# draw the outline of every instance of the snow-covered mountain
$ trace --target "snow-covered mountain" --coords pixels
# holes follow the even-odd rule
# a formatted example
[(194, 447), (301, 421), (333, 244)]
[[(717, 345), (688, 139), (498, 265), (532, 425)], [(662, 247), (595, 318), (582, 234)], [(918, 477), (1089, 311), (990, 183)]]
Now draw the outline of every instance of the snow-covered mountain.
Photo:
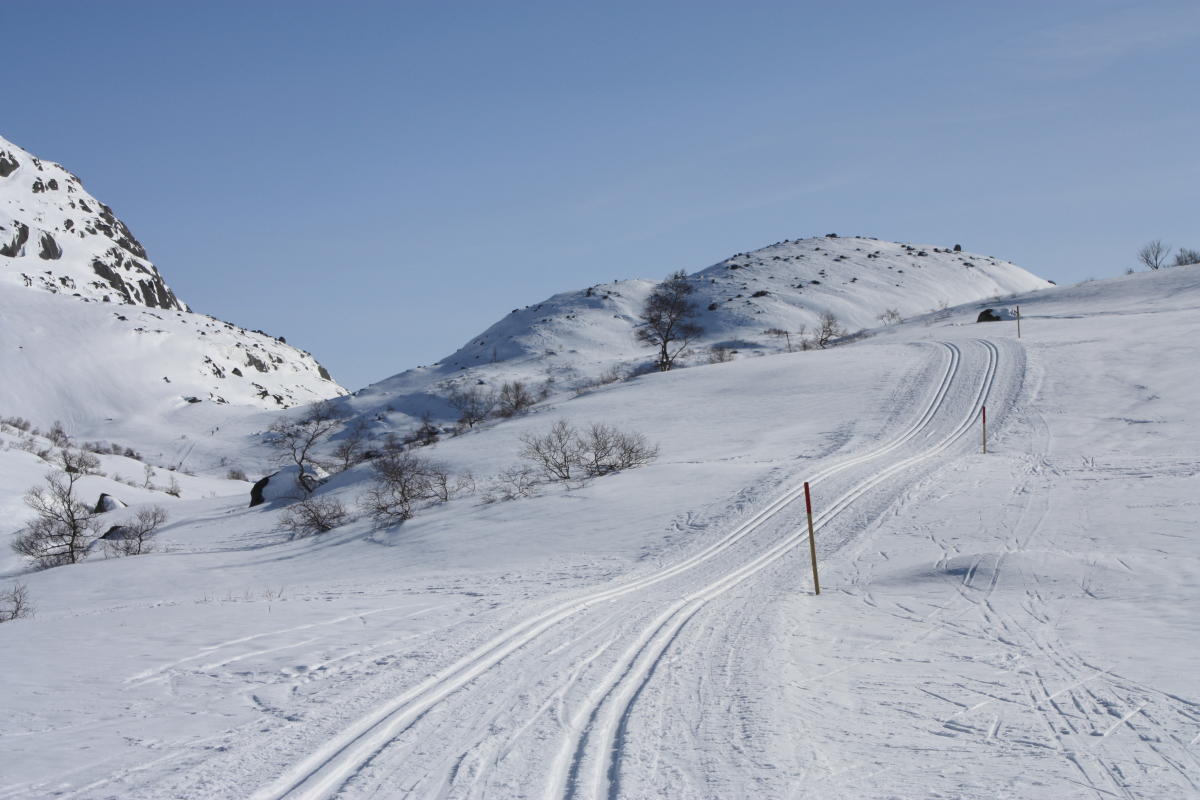
[[(903, 244), (862, 237), (828, 236), (782, 241), (753, 252), (740, 253), (688, 276), (704, 333), (693, 346), (691, 363), (705, 363), (709, 347), (722, 346), (748, 355), (787, 350), (790, 339), (766, 331), (789, 331), (791, 346), (798, 346), (806, 331), (812, 333), (821, 314), (831, 311), (849, 333), (881, 326), (888, 311), (907, 319), (965, 303), (992, 300), (1053, 285), (1012, 263), (946, 246)], [(358, 391), (346, 404), (367, 413), (387, 409), (413, 416), (428, 412), (440, 417), (453, 413), (442, 400), (455, 386), (518, 379), (541, 382), (551, 378), (559, 389), (572, 389), (615, 369), (625, 374), (646, 368), (654, 356), (633, 337), (638, 316), (656, 281), (636, 279), (614, 281), (556, 295), (523, 309), (516, 309), (439, 363), (406, 371)]]
[(175, 296), (128, 227), (105, 205), (85, 190), (79, 178), (58, 164), (44, 161), (0, 136), (0, 260), (0, 282), (100, 301), (186, 311), (188, 307)]
[(196, 409), (196, 405), (243, 406), (249, 409), (281, 409), (346, 393), (313, 357), (278, 338), (195, 313), (171, 290), (127, 226), (105, 205), (86, 192), (78, 178), (59, 165), (44, 161), (0, 138), (0, 375), (0, 415), (20, 415), (44, 426), (59, 418), (81, 437), (132, 436), (137, 446), (150, 449), (154, 442), (132, 434), (151, 431), (159, 422), (171, 436), (219, 427), (223, 414)]

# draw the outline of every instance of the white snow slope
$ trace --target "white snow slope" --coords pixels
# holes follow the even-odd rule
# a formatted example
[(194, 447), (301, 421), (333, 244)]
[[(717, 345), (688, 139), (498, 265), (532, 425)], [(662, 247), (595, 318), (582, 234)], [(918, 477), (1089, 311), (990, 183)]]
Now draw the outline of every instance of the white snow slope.
[[(722, 346), (744, 355), (788, 350), (788, 338), (766, 334), (769, 329), (791, 332), (790, 346), (799, 348), (805, 327), (811, 334), (822, 312), (833, 312), (850, 333), (880, 325), (879, 316), (890, 309), (905, 318), (964, 303), (1007, 297), (1013, 293), (1045, 288), (1052, 284), (1015, 265), (991, 257), (934, 246), (885, 242), (870, 238), (827, 236), (784, 241), (750, 253), (739, 254), (689, 276), (704, 332), (680, 364), (706, 363), (710, 347)], [(454, 388), (481, 383), (497, 388), (505, 380), (522, 379), (535, 387), (552, 378), (558, 391), (592, 383), (604, 373), (641, 371), (653, 361), (653, 352), (635, 342), (634, 329), (646, 298), (656, 284), (647, 280), (620, 280), (560, 294), (523, 309), (516, 309), (438, 364), (413, 369), (366, 387), (344, 402), (350, 408), (371, 416), (387, 411), (413, 418), (425, 413), (450, 421), (455, 415), (444, 399)]]
[[(184, 434), (194, 437), (263, 409), (276, 410), (345, 394), (311, 355), (261, 332), (252, 332), (189, 310), (168, 287), (126, 226), (84, 189), (77, 178), (58, 165), (41, 160), (0, 137), (0, 416), (23, 416), (46, 428), (58, 419), (81, 438), (121, 439), (140, 449), (161, 450), (163, 444)], [(212, 410), (210, 404), (245, 407)]]
[[(322, 536), (290, 541), (274, 530), (279, 507), (245, 508), (245, 497), (180, 500), (152, 555), (87, 562), (24, 576), (37, 614), (0, 625), (0, 798), (997, 798), (1175, 798), (1200, 796), (1200, 620), (1195, 613), (1200, 574), (1200, 431), (1193, 421), (1200, 384), (1194, 345), (1200, 335), (1200, 268), (1188, 267), (1021, 296), (1023, 339), (1011, 323), (974, 324), (975, 308), (893, 327), (836, 350), (778, 355), (637, 377), (438, 444), (429, 453), (481, 480), (515, 461), (521, 433), (546, 430), (554, 420), (603, 421), (645, 432), (662, 447), (655, 464), (512, 502), (482, 504), (476, 494), (426, 509), (401, 526), (377, 530), (364, 518)], [(813, 596), (801, 492), (811, 482), (823, 592)], [(365, 468), (355, 468), (320, 491), (351, 504), (362, 490)], [(980, 410), (988, 406), (989, 454), (980, 453)]]

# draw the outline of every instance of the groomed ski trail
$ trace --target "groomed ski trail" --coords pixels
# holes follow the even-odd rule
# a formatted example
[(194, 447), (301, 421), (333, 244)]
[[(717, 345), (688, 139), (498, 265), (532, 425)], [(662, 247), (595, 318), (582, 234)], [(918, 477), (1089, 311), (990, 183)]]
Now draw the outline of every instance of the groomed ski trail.
[[(514, 653), (534, 646), (544, 634), (592, 607), (641, 593), (663, 582), (712, 565), (735, 546), (793, 505), (803, 493), (803, 483), (798, 483), (712, 545), (653, 574), (588, 593), (562, 603), (500, 633), (475, 650), (352, 723), (252, 795), (257, 800), (333, 797), (368, 764), (431, 710), (505, 662)], [(666, 608), (628, 645), (607, 677), (592, 689), (583, 708), (572, 716), (546, 776), (548, 796), (585, 797), (616, 796), (619, 792), (619, 741), (621, 726), (642, 685), (652, 677), (655, 664), (689, 619), (709, 601), (756, 574), (806, 541), (808, 534), (794, 531), (748, 560), (729, 567), (718, 580), (706, 582)], [(995, 344), (981, 340), (976, 347), (985, 354), (985, 364), (965, 369), (962, 345), (938, 342), (943, 361), (939, 378), (916, 420), (895, 438), (864, 453), (839, 460), (808, 476), (814, 488), (853, 468), (885, 463), (836, 497), (815, 520), (818, 531), (853, 504), (856, 499), (898, 473), (948, 450), (973, 427), (995, 377), (999, 354)], [(958, 419), (949, 434), (905, 457), (900, 451), (934, 435), (933, 424), (948, 415)], [(979, 380), (964, 409), (946, 409), (952, 387)], [(571, 682), (579, 680), (578, 670), (563, 666)], [(478, 789), (487, 775), (477, 775), (471, 783)]]

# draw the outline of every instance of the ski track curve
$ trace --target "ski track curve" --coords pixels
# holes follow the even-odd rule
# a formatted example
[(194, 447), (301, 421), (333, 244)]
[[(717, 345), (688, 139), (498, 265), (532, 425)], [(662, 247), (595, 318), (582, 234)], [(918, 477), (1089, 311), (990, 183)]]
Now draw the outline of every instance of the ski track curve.
[[(600, 603), (606, 603), (646, 589), (713, 561), (803, 496), (803, 483), (788, 489), (719, 540), (684, 559), (649, 575), (591, 592), (555, 606), (504, 631), (465, 656), (355, 721), (252, 795), (252, 800), (317, 799), (333, 797), (374, 757), (433, 708), (560, 623)], [(919, 438), (939, 415), (962, 368), (962, 348), (952, 342), (937, 342), (945, 360), (940, 377), (917, 419), (895, 438), (862, 454), (845, 457), (809, 476), (809, 483), (815, 486), (841, 472), (886, 457)], [(672, 635), (708, 599), (749, 577), (808, 539), (806, 531), (803, 537), (792, 536), (719, 580), (719, 588), (701, 589), (677, 607), (673, 606), (653, 630), (662, 631), (667, 621)], [(813, 522), (820, 527), (863, 493), (910, 464), (911, 459), (904, 459), (881, 471), (856, 492), (847, 493)], [(551, 782), (566, 786), (573, 752), (579, 748), (566, 748), (567, 757), (560, 752), (551, 769)], [(951, 439), (944, 441), (938, 452), (945, 449), (973, 424), (975, 417), (968, 415)], [(988, 356), (988, 381), (994, 374), (998, 350), (989, 342), (984, 343)], [(639, 637), (634, 652), (642, 652), (647, 642)], [(978, 397), (986, 397), (986, 388), (981, 388)], [(678, 611), (687, 610), (680, 623)]]
[[(545, 796), (615, 800), (620, 794), (620, 762), (624, 735), (633, 706), (665, 654), (687, 623), (709, 602), (747, 580), (809, 540), (807, 530), (801, 530), (779, 542), (754, 559), (684, 597), (663, 611), (623, 655), (617, 666), (593, 694), (583, 715), (588, 720), (576, 730), (574, 740), (565, 746), (553, 765)], [(979, 340), (988, 355), (980, 385), (967, 411), (947, 436), (928, 448), (892, 463), (851, 487), (814, 518), (814, 531), (820, 531), (857, 499), (892, 476), (949, 449), (972, 429), (994, 383), (1000, 350), (991, 341)], [(944, 385), (922, 419), (927, 423), (941, 407), (945, 394)]]

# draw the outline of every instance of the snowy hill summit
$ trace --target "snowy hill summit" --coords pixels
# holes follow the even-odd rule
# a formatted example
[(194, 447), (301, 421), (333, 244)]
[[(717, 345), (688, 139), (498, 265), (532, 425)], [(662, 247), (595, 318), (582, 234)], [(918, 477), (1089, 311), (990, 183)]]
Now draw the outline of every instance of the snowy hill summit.
[(0, 281), (50, 292), (72, 295), (99, 301), (185, 311), (189, 309), (166, 284), (134, 235), (109, 207), (85, 191), (79, 178), (58, 164), (42, 160), (0, 136)]
[[(830, 235), (782, 241), (752, 252), (740, 253), (688, 276), (698, 311), (694, 319), (704, 330), (680, 365), (707, 363), (714, 348), (744, 356), (796, 348), (815, 330), (822, 315), (831, 312), (845, 331), (852, 333), (966, 303), (996, 299), (1053, 285), (1012, 263), (952, 246), (918, 245)], [(363, 389), (348, 403), (364, 411), (385, 407), (411, 415), (429, 412), (440, 417), (452, 413), (437, 399), (465, 385), (516, 379), (552, 382), (560, 388), (577, 388), (606, 376), (635, 374), (650, 367), (654, 354), (634, 338), (640, 312), (656, 284), (655, 280), (619, 280), (561, 294), (512, 312), (438, 364), (408, 371)]]
[(197, 406), (243, 406), (252, 411), (280, 409), (334, 397), (346, 393), (311, 355), (287, 344), (283, 338), (255, 332), (189, 310), (166, 283), (140, 243), (111, 209), (88, 193), (74, 174), (0, 138), (0, 375), (0, 414), (24, 416), (43, 426), (62, 419), (80, 436), (103, 436), (124, 425), (127, 435), (154, 430), (156, 421), (167, 421), (174, 434), (216, 427), (224, 414), (197, 411)]

